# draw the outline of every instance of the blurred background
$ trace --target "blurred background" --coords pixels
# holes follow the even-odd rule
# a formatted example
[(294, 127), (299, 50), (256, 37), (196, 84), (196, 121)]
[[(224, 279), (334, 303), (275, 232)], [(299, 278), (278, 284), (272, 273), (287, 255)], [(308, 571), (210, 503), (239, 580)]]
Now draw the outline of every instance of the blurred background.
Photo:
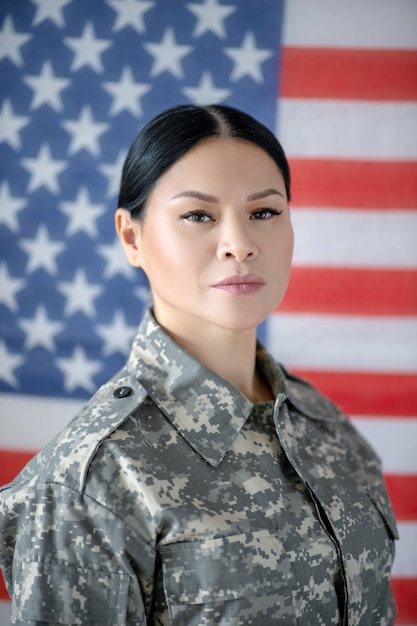
[[(144, 274), (129, 267), (115, 238), (113, 219), (123, 158), (138, 131), (154, 115), (175, 103), (223, 103), (247, 110), (277, 134), (290, 160), (293, 177), (292, 213), (296, 243), (290, 288), (281, 307), (259, 330), (259, 335), (280, 362), (313, 382), (344, 409), (381, 456), (400, 531), (393, 584), (398, 606), (398, 624), (417, 625), (417, 44), (417, 2), (413, 0), (174, 0), (1, 0), (0, 13), (0, 485), (12, 479), (31, 456), (54, 436), (101, 384), (121, 367), (150, 295)], [(0, 626), (10, 624), (10, 604), (5, 588), (0, 583)]]

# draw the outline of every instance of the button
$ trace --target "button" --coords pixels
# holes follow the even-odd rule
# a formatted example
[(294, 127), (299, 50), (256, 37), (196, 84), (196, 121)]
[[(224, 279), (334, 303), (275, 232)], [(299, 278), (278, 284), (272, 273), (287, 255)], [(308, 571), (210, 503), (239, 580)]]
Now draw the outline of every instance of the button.
[(132, 393), (132, 389), (128, 386), (121, 386), (116, 389), (113, 394), (115, 398), (123, 398), (128, 396)]

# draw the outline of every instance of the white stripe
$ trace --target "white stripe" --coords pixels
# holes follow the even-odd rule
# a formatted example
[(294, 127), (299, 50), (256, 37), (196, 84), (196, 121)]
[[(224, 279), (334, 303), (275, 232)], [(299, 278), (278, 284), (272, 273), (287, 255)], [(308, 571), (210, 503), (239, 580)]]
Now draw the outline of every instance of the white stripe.
[(397, 48), (408, 49), (417, 47), (417, 2), (413, 0), (350, 0), (346, 2), (337, 2), (330, 0), (288, 0), (285, 4), (283, 39), (284, 45), (316, 47), (363, 48)]
[(0, 394), (0, 447), (29, 451), (38, 450), (48, 443), (68, 422), (78, 411), (84, 405), (82, 401), (72, 400), (61, 398), (51, 398), (40, 396), (5, 394)]
[(323, 370), (387, 372), (385, 373), (417, 373), (417, 319), (410, 317), (373, 317), (301, 314), (287, 314), (278, 312), (270, 317), (267, 327), (267, 344), (275, 358), (290, 367)]
[(417, 211), (402, 211), (394, 209), (389, 211), (376, 211), (372, 210), (358, 211), (345, 209), (295, 208), (292, 212), (292, 220), (295, 234), (294, 265), (322, 265), (370, 268), (407, 269), (417, 268)]
[(399, 417), (391, 418), (384, 417), (380, 418), (376, 417), (368, 418), (370, 417), (355, 416), (352, 421), (357, 429), (371, 445), (380, 457), (382, 461), (384, 473), (391, 474), (417, 474), (417, 418), (403, 418)]
[(404, 577), (417, 577), (417, 523), (413, 522), (402, 522), (397, 524), (400, 538), (396, 545), (396, 554), (393, 569), (393, 577), (401, 578)]
[(417, 158), (417, 104), (400, 102), (372, 102), (337, 100), (282, 98), (277, 101), (276, 133), (288, 157), (344, 158), (382, 160), (411, 160)]
[(10, 601), (6, 602), (7, 601), (0, 601), (0, 626), (10, 626), (11, 622), (11, 613), (12, 605)]

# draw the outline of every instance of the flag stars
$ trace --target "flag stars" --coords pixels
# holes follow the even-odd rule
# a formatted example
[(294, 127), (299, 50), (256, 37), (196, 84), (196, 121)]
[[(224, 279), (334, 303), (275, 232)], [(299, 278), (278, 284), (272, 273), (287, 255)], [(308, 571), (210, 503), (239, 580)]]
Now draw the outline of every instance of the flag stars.
[(75, 275), (73, 282), (59, 282), (58, 288), (67, 300), (64, 313), (67, 318), (75, 313), (80, 312), (91, 318), (96, 316), (96, 311), (93, 301), (102, 293), (104, 289), (101, 285), (89, 283), (86, 277), (86, 272), (82, 269), (78, 269)]
[(150, 91), (151, 88), (149, 84), (135, 83), (132, 71), (128, 66), (123, 69), (119, 82), (104, 82), (103, 87), (113, 98), (112, 105), (109, 114), (114, 116), (124, 110), (129, 111), (134, 116), (143, 116), (143, 110), (141, 105), (140, 98)]
[(125, 27), (131, 27), (139, 33), (144, 33), (146, 29), (143, 17), (155, 4), (155, 2), (146, 0), (108, 0), (107, 4), (111, 6), (113, 10), (117, 13), (116, 20), (112, 30), (117, 32), (121, 30)]
[(144, 44), (144, 48), (153, 56), (154, 60), (150, 73), (151, 76), (157, 76), (163, 72), (168, 71), (174, 76), (179, 79), (183, 77), (183, 71), (181, 63), (182, 59), (192, 51), (192, 46), (177, 44), (173, 28), (167, 28), (160, 43), (148, 43)]
[(29, 118), (27, 117), (15, 115), (10, 100), (5, 100), (0, 112), (0, 142), (8, 143), (10, 146), (16, 150), (20, 149), (21, 145), (21, 139), (20, 141), (19, 131), (27, 125)]
[(30, 350), (39, 347), (43, 348), (48, 351), (54, 352), (55, 346), (54, 337), (63, 330), (64, 324), (60, 322), (51, 320), (48, 316), (45, 307), (41, 305), (37, 307), (37, 309), (33, 317), (29, 319), (23, 318), (19, 320), (19, 325), (24, 331), (26, 335), (24, 346), (26, 350)]
[(120, 150), (116, 160), (114, 163), (106, 164), (105, 163), (99, 166), (99, 171), (107, 178), (108, 184), (107, 192), (107, 196), (110, 197), (118, 195), (119, 191), (120, 182), (122, 169), (125, 158), (125, 153)]
[(89, 360), (83, 348), (79, 346), (76, 346), (70, 358), (57, 358), (56, 361), (57, 366), (64, 375), (64, 387), (69, 393), (79, 387), (91, 392), (96, 388), (93, 378), (101, 369), (102, 365), (97, 361)]
[(96, 38), (94, 28), (91, 23), (87, 23), (84, 28), (80, 38), (67, 37), (63, 39), (65, 43), (75, 54), (70, 70), (74, 72), (85, 66), (89, 67), (95, 72), (99, 73), (103, 72), (103, 67), (101, 58), (101, 54), (112, 45), (112, 41), (100, 39)]
[(14, 27), (13, 19), (8, 15), (5, 19), (1, 29), (0, 44), (0, 59), (8, 59), (17, 66), (23, 65), (23, 60), (21, 51), (21, 47), (33, 36), (30, 34), (17, 32)]
[(0, 186), (0, 224), (5, 224), (12, 232), (18, 232), (19, 228), (19, 225), (17, 217), (19, 212), (24, 208), (27, 202), (27, 199), (21, 198), (17, 198), (11, 195), (10, 188), (7, 182), (3, 182)]
[(57, 241), (51, 240), (45, 225), (40, 225), (35, 239), (22, 239), (19, 244), (29, 256), (26, 271), (30, 273), (42, 268), (47, 272), (52, 275), (57, 273), (57, 267), (56, 258), (65, 248), (65, 243)]
[(45, 20), (49, 19), (59, 28), (65, 28), (65, 20), (63, 14), (63, 10), (67, 4), (68, 4), (73, 0), (30, 0), (36, 7), (36, 12), (33, 20), (32, 25), (36, 26)]
[(231, 75), (231, 80), (236, 81), (245, 76), (248, 76), (258, 83), (263, 82), (263, 75), (261, 67), (262, 63), (274, 55), (272, 51), (264, 49), (257, 49), (256, 42), (253, 33), (249, 32), (244, 37), (241, 47), (237, 48), (226, 47), (224, 50), (225, 54), (233, 61), (234, 65)]
[(7, 348), (6, 344), (2, 341), (0, 344), (0, 379), (12, 387), (17, 388), (19, 385), (18, 379), (14, 376), (14, 370), (18, 368), (25, 360), (23, 356), (15, 354), (10, 353)]
[(103, 244), (98, 246), (98, 253), (106, 260), (106, 266), (103, 277), (107, 280), (118, 274), (121, 274), (130, 279), (134, 277), (134, 270), (129, 264), (124, 254), (118, 238), (115, 238), (113, 244)]
[(111, 324), (107, 325), (101, 324), (97, 326), (97, 332), (102, 338), (104, 343), (103, 352), (105, 356), (118, 352), (124, 355), (128, 354), (132, 340), (136, 330), (136, 326), (129, 326), (122, 311), (116, 311), (113, 317)]
[(24, 168), (30, 172), (30, 180), (27, 188), (27, 192), (32, 192), (43, 186), (53, 194), (59, 195), (60, 189), (58, 179), (59, 174), (67, 167), (66, 161), (53, 159), (48, 144), (43, 144), (40, 148), (37, 156), (33, 158), (23, 158), (21, 162)]
[(84, 148), (91, 153), (91, 155), (96, 157), (100, 156), (100, 149), (98, 141), (101, 135), (107, 131), (109, 124), (97, 122), (93, 118), (90, 107), (87, 106), (82, 109), (78, 120), (66, 120), (62, 122), (62, 125), (71, 136), (70, 146), (69, 144), (68, 154), (71, 155)]
[(33, 97), (30, 109), (36, 109), (44, 104), (48, 105), (57, 112), (62, 111), (63, 107), (61, 97), (61, 92), (72, 83), (69, 79), (55, 77), (53, 70), (51, 61), (45, 61), (38, 76), (26, 76), (22, 79), (33, 91)]
[(204, 72), (202, 76), (198, 87), (187, 87), (182, 89), (182, 91), (195, 105), (206, 105), (212, 103), (219, 103), (225, 100), (231, 95), (232, 91), (226, 88), (217, 88), (214, 84), (210, 72)]
[(16, 294), (25, 287), (25, 280), (18, 278), (14, 278), (9, 274), (8, 269), (5, 263), (0, 264), (0, 304), (4, 305), (12, 311), (18, 311), (18, 305), (16, 299)]
[(93, 204), (90, 199), (87, 189), (80, 189), (74, 202), (61, 202), (59, 207), (68, 218), (68, 225), (66, 230), (66, 234), (69, 238), (78, 232), (83, 232), (90, 237), (94, 238), (98, 236), (98, 231), (96, 221), (105, 211), (104, 206), (99, 204)]
[(205, 2), (200, 4), (191, 3), (186, 5), (189, 10), (196, 16), (198, 20), (193, 33), (193, 37), (198, 37), (207, 32), (212, 32), (220, 38), (226, 38), (226, 33), (224, 25), (224, 20), (231, 14), (236, 11), (236, 7), (229, 5), (220, 5), (217, 0), (205, 0)]

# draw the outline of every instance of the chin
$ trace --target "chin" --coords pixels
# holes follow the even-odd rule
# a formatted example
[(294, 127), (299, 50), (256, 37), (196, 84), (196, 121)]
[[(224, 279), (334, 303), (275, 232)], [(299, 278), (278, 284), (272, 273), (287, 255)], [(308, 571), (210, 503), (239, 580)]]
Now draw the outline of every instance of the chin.
[(245, 332), (258, 329), (256, 328), (268, 317), (269, 313), (262, 315), (246, 314), (242, 311), (237, 313), (226, 315), (219, 318), (218, 316), (217, 320), (213, 320), (216, 325), (232, 332)]

